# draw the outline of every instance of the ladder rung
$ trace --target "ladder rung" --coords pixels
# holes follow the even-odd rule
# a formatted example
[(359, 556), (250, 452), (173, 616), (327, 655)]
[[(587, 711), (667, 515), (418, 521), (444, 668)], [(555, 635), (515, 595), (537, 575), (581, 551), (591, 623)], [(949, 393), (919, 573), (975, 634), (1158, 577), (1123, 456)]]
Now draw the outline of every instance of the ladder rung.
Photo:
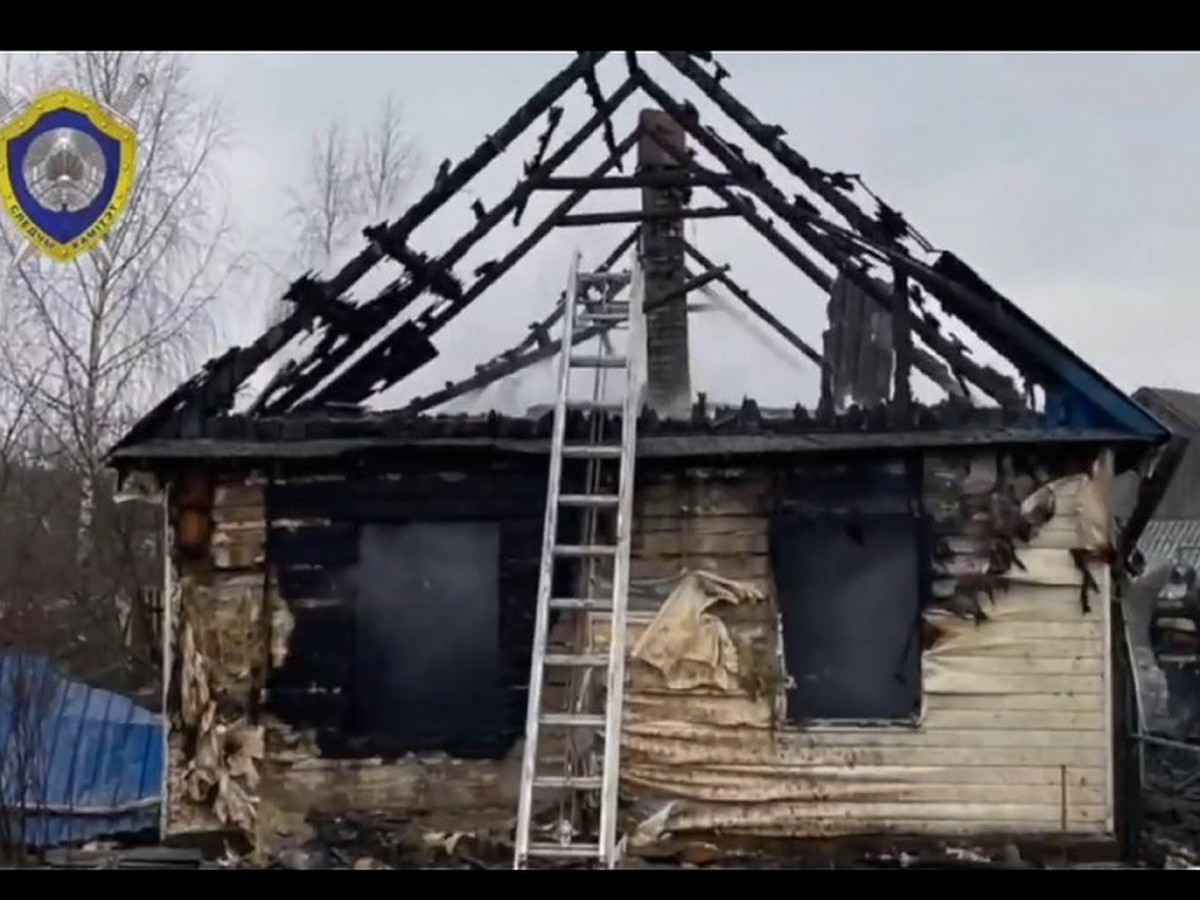
[(614, 507), (618, 505), (619, 499), (618, 495), (598, 494), (560, 494), (559, 499), (560, 506), (583, 507)]
[(545, 775), (534, 777), (533, 784), (535, 788), (546, 789), (569, 789), (589, 791), (594, 790), (600, 790), (602, 786), (602, 777), (597, 775), (578, 776), (566, 775)]
[(600, 852), (598, 844), (569, 844), (565, 845), (556, 843), (530, 843), (526, 854), (531, 857), (550, 858), (560, 857), (565, 858), (600, 858)]
[(580, 356), (572, 355), (570, 359), (571, 366), (575, 368), (588, 368), (623, 369), (626, 365), (626, 358), (616, 356)]
[(591, 459), (616, 459), (621, 457), (622, 449), (620, 445), (599, 445), (578, 444), (574, 445), (564, 445), (562, 449), (563, 457)]
[(617, 549), (614, 545), (561, 545), (554, 546), (554, 551), (557, 556), (578, 558), (583, 557), (612, 557), (616, 555)]
[(571, 610), (601, 612), (609, 612), (612, 608), (612, 600), (592, 598), (551, 598), (549, 602), (550, 610)]
[(628, 321), (628, 314), (617, 312), (598, 312), (594, 313), (582, 313), (581, 318), (587, 322), (600, 324), (605, 323), (620, 323)]
[(607, 667), (609, 660), (608, 655), (588, 654), (547, 653), (543, 659), (546, 666), (581, 667)]
[(603, 727), (605, 723), (605, 716), (600, 714), (576, 713), (542, 713), (539, 719), (541, 724), (552, 726), (571, 727)]

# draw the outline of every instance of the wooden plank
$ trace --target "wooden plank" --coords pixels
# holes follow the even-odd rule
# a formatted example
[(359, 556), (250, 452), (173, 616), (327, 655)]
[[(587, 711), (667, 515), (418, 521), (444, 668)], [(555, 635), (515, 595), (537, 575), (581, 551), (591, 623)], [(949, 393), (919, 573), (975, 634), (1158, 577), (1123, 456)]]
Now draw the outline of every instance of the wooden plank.
[(927, 660), (923, 665), (923, 683), (926, 694), (949, 693), (996, 695), (1027, 693), (1041, 694), (1048, 693), (1101, 693), (1103, 689), (1103, 677), (1096, 675), (1043, 675), (980, 673), (944, 664), (936, 660)]
[(1062, 638), (1081, 640), (1103, 640), (1103, 623), (1097, 618), (1079, 616), (1075, 621), (1031, 621), (1009, 620), (990, 624), (984, 623), (978, 627), (1003, 627), (1005, 633), (1016, 639), (1035, 638), (1057, 639)]
[(639, 485), (635, 497), (635, 518), (680, 515), (763, 515), (770, 509), (772, 492), (769, 479), (752, 478), (739, 481), (722, 481)]
[[(1053, 824), (1062, 821), (1062, 809), (1058, 798), (1046, 802), (1032, 803), (978, 802), (974, 803), (934, 802), (786, 802), (765, 804), (776, 819), (790, 818), (797, 822), (857, 820), (879, 822), (908, 821), (912, 822), (928, 820), (990, 822), (1020, 821)], [(1102, 825), (1107, 814), (1104, 805), (1081, 805), (1067, 806), (1067, 822)], [(736, 818), (739, 806), (752, 807), (759, 805), (752, 802), (743, 804), (724, 804), (729, 817)], [(766, 812), (745, 809), (749, 816)]]
[(1056, 658), (1060, 656), (1080, 657), (1085, 656), (1103, 656), (1103, 647), (1099, 640), (1029, 638), (1019, 639), (1009, 638), (1005, 627), (985, 626), (974, 630), (971, 641), (962, 641), (961, 650), (957, 643), (937, 647), (934, 652), (942, 656), (957, 658), (966, 655), (986, 655), (992, 657), (1017, 657)]
[(221, 509), (241, 507), (256, 507), (261, 508), (265, 506), (265, 493), (262, 486), (240, 483), (219, 485), (215, 490), (213, 497), (213, 509)]
[[(933, 750), (984, 749), (998, 752), (996, 765), (1006, 765), (1004, 753), (1009, 750), (1044, 749), (1067, 751), (1101, 749), (1105, 744), (1103, 731), (1056, 730), (1019, 732), (1003, 727), (954, 729), (899, 726), (840, 728), (834, 726), (803, 728), (781, 726), (776, 736), (781, 748), (798, 753), (812, 751), (818, 753), (841, 748), (868, 748), (884, 750), (917, 747)], [(627, 729), (631, 734), (660, 736), (664, 739), (684, 740), (683, 732), (692, 724), (670, 719), (653, 720), (642, 710), (643, 720), (628, 722)], [(720, 729), (725, 734), (743, 732), (747, 740), (754, 740), (763, 729), (745, 727)], [(704, 735), (719, 729), (696, 727), (697, 734)], [(669, 712), (668, 704), (664, 704), (663, 713)]]
[(245, 524), (255, 527), (265, 527), (267, 515), (265, 506), (259, 505), (238, 505), (213, 508), (212, 515), (213, 521), (219, 525), (230, 526), (240, 524)]
[(768, 531), (767, 517), (755, 515), (715, 515), (670, 515), (648, 516), (634, 519), (634, 534), (649, 534), (662, 532), (716, 535), (731, 535), (753, 534), (766, 535)]
[[(1104, 769), (1052, 766), (1010, 766), (996, 767), (976, 766), (954, 767), (922, 766), (880, 766), (868, 765), (849, 767), (811, 765), (803, 768), (801, 778), (816, 783), (830, 784), (843, 783), (902, 782), (906, 784), (971, 785), (991, 788), (1010, 785), (1060, 788), (1064, 780), (1069, 788), (1098, 787), (1103, 785)], [(794, 768), (771, 765), (762, 766), (728, 765), (716, 760), (696, 770), (748, 777), (779, 777), (789, 781), (797, 778)], [(651, 760), (637, 763), (639, 768), (681, 771), (678, 767), (660, 765)]]
[[(956, 671), (980, 674), (1045, 676), (1102, 676), (1106, 660), (1097, 655), (1046, 657), (1029, 654), (1013, 655), (993, 655), (989, 653), (982, 653), (978, 655), (960, 654), (937, 657), (931, 654), (925, 658), (930, 662), (936, 662)], [(1098, 679), (1095, 687), (1100, 690), (1100, 684)]]
[(678, 531), (670, 532), (634, 533), (632, 540), (632, 552), (642, 557), (705, 556), (721, 557), (754, 554), (767, 554), (769, 547), (766, 531), (758, 533), (752, 532), (715, 534)]
[(752, 555), (721, 557), (699, 555), (683, 557), (634, 557), (631, 562), (631, 579), (652, 579), (676, 577), (685, 569), (710, 571), (728, 578), (741, 579), (766, 578), (770, 573), (769, 557), (765, 555)]
[[(1108, 751), (1102, 746), (1087, 748), (970, 746), (958, 747), (889, 744), (878, 746), (803, 746), (779, 734), (776, 741), (759, 739), (746, 729), (730, 729), (733, 746), (725, 743), (715, 746), (702, 740), (686, 740), (652, 733), (642, 734), (627, 726), (622, 735), (622, 747), (637, 758), (676, 765), (739, 764), (771, 764), (794, 772), (802, 778), (808, 766), (849, 766), (982, 767), (1062, 766), (1091, 769), (1102, 768)], [(707, 738), (717, 729), (692, 729)]]
[(925, 701), (927, 710), (983, 710), (1001, 712), (1014, 711), (1027, 712), (1053, 711), (1061, 713), (1080, 712), (1103, 712), (1103, 698), (1099, 692), (1087, 693), (1029, 693), (1010, 695), (981, 695), (960, 693), (927, 695)]
[[(671, 816), (669, 828), (677, 834), (693, 831), (708, 833), (715, 831), (730, 835), (746, 834), (761, 838), (766, 837), (796, 838), (813, 837), (825, 839), (838, 836), (857, 836), (871, 837), (924, 835), (933, 838), (968, 840), (982, 834), (993, 835), (1011, 834), (1015, 837), (1031, 837), (1037, 835), (1056, 837), (1063, 834), (1059, 819), (1013, 820), (985, 819), (928, 819), (896, 818), (876, 820), (846, 818), (812, 819), (796, 816), (790, 808), (779, 808), (773, 804), (763, 804), (756, 808), (732, 810), (725, 805), (691, 806)], [(1074, 836), (1090, 835), (1107, 837), (1112, 833), (1102, 821), (1068, 821), (1065, 833)]]
[[(625, 780), (633, 786), (715, 802), (833, 802), (869, 806), (884, 801), (909, 804), (951, 803), (1012, 804), (1061, 807), (1064, 788), (1060, 771), (1057, 780), (1031, 785), (998, 782), (989, 784), (941, 783), (910, 780), (900, 771), (892, 779), (868, 780), (851, 777), (837, 780), (797, 779), (784, 773), (777, 777), (730, 772), (712, 767), (668, 767), (639, 763), (625, 774)], [(1091, 784), (1080, 784), (1077, 779), (1065, 785), (1067, 808), (1094, 807), (1103, 805), (1105, 792), (1102, 777)]]
[(925, 731), (950, 730), (999, 729), (1057, 731), (1102, 731), (1105, 726), (1105, 718), (1102, 710), (1065, 712), (1058, 709), (1050, 709), (1039, 711), (1022, 711), (987, 709), (968, 710), (962, 709), (933, 708), (926, 711), (921, 723)]

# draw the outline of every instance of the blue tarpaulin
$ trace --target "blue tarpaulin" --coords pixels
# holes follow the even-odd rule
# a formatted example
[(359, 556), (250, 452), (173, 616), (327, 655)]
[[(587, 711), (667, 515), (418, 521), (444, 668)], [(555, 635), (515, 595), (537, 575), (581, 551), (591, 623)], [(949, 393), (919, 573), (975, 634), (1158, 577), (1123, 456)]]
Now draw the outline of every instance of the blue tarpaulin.
[(163, 733), (160, 717), (123, 696), (62, 677), (46, 657), (0, 651), (0, 815), (8, 840), (21, 840), (26, 846), (45, 847), (158, 829), (163, 762)]

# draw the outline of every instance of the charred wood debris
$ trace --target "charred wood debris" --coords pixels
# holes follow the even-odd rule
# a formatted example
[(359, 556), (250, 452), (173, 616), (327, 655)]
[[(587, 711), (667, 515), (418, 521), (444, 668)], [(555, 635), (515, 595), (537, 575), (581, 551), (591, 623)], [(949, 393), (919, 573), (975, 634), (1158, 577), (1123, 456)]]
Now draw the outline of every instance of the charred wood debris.
[[(665, 91), (639, 64), (636, 52), (625, 53), (629, 75), (606, 97), (595, 71), (608, 52), (582, 51), (462, 161), (440, 165), (433, 186), (398, 219), (364, 228), (367, 246), (329, 279), (305, 273), (284, 294), (292, 311), (247, 347), (236, 347), (209, 361), (200, 373), (168, 395), (125, 436), (118, 448), (162, 437), (199, 437), (205, 421), (228, 414), (240, 387), (262, 365), (303, 332), (320, 332), (314, 347), (302, 359), (284, 364), (249, 407), (251, 415), (271, 417), (357, 405), (404, 378), (439, 355), (431, 339), (557, 227), (627, 221), (638, 225), (604, 264), (611, 267), (654, 216), (646, 212), (573, 214), (573, 209), (593, 190), (648, 187), (677, 191), (684, 205), (697, 187), (711, 191), (724, 205), (681, 210), (684, 217), (738, 216), (827, 293), (841, 276), (892, 315), (896, 389), (888, 416), (916, 426), (908, 384), (913, 366), (962, 403), (970, 403), (970, 387), (1015, 414), (1029, 414), (1028, 393), (1003, 374), (977, 361), (934, 313), (928, 298), (937, 300), (945, 315), (968, 306), (986, 321), (998, 314), (989, 298), (972, 283), (973, 273), (946, 251), (931, 265), (913, 253), (937, 253), (900, 213), (873, 195), (876, 210), (867, 212), (852, 195), (863, 183), (857, 175), (819, 170), (785, 143), (783, 128), (761, 122), (721, 85), (729, 73), (707, 53), (664, 51), (660, 54), (810, 192), (787, 198), (741, 148), (701, 122), (697, 108)], [(409, 245), (412, 233), (543, 116), (547, 124), (517, 186), (498, 203), (474, 202), (475, 224), (440, 256), (432, 256)], [(613, 133), (611, 114), (641, 90), (727, 171), (708, 171), (692, 154), (659, 142), (676, 167), (611, 176), (642, 135), (640, 126), (620, 140)], [(530, 326), (527, 338), (436, 393), (413, 401), (404, 411), (415, 415), (555, 354), (558, 345), (547, 336), (558, 311)], [(454, 268), (477, 243), (508, 218), (519, 224), (533, 191), (564, 192), (563, 200), (504, 256), (478, 266), (466, 280)], [(695, 247), (688, 246), (687, 291), (715, 280), (814, 364), (826, 367), (822, 353), (785, 327), (732, 278), (727, 266), (716, 266)], [(562, 118), (561, 98), (581, 81), (595, 109), (580, 129), (550, 150)], [(346, 293), (384, 258), (400, 263), (404, 273), (367, 302), (353, 302)], [(587, 175), (567, 177), (554, 174), (597, 131), (603, 134), (609, 157)], [(1021, 355), (998, 332), (978, 335), (1012, 358)], [(422, 311), (394, 326), (396, 320), (426, 292), (434, 299)], [(824, 203), (845, 225), (822, 213), (816, 202)], [(386, 331), (384, 338), (362, 353), (365, 343)], [(1024, 368), (1024, 376), (1035, 382), (1041, 373)], [(884, 281), (872, 269), (892, 272)]]

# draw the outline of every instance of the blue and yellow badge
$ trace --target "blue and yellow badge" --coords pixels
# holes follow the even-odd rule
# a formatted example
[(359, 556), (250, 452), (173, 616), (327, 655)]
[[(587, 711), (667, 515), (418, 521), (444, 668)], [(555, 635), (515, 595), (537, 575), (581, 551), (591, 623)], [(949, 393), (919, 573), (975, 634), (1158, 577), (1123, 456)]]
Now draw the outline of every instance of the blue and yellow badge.
[(24, 104), (0, 120), (0, 199), (8, 216), (33, 248), (60, 262), (69, 262), (93, 248), (116, 223), (130, 199), (135, 176), (136, 132), (116, 110), (73, 90), (59, 89), (40, 96)]

